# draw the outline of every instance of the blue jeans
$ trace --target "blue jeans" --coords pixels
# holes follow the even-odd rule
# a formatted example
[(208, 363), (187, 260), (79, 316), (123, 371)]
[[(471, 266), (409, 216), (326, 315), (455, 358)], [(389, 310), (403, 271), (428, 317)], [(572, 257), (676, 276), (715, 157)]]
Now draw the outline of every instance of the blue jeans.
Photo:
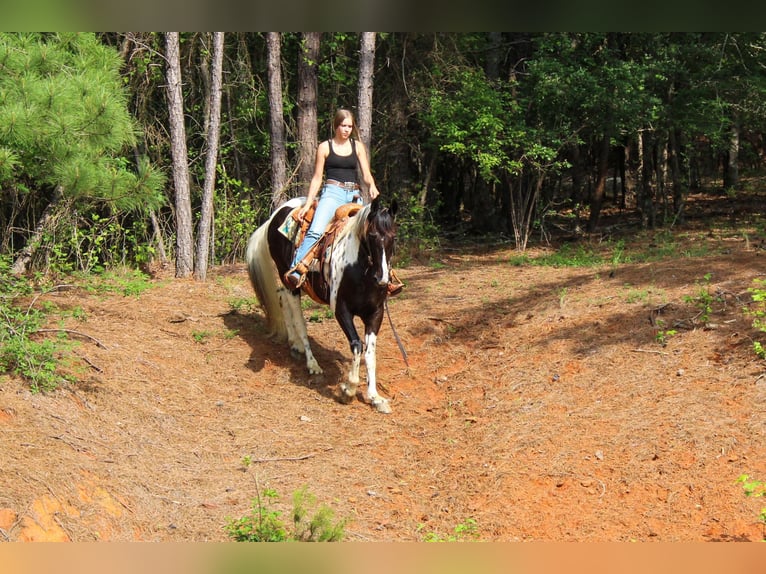
[(346, 203), (355, 202), (361, 202), (360, 190), (348, 190), (334, 184), (326, 184), (322, 191), (309, 229), (303, 241), (297, 250), (290, 268), (298, 264), (318, 241), (333, 218), (337, 209)]

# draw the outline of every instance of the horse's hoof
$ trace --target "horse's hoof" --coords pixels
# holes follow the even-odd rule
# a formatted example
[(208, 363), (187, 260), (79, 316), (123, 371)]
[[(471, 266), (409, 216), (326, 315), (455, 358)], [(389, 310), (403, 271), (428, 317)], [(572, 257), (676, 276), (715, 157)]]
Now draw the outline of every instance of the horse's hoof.
[(379, 413), (390, 414), (392, 411), (389, 401), (380, 397), (376, 397), (372, 400), (372, 404)]
[(308, 369), (310, 375), (319, 375), (323, 374), (323, 370), (317, 365), (315, 366), (309, 366)]
[(342, 393), (338, 393), (338, 401), (342, 404), (350, 404), (353, 400), (355, 398), (355, 394), (350, 395), (344, 392), (340, 392)]

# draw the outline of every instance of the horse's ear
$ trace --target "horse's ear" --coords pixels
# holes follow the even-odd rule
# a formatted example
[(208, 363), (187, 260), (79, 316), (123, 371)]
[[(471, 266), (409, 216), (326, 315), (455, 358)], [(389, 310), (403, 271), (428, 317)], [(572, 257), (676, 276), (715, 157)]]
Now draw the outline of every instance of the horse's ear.
[(377, 212), (380, 208), (380, 196), (377, 196), (376, 198), (372, 200), (370, 210), (370, 215), (377, 213)]
[(393, 199), (390, 206), (389, 207), (389, 212), (392, 218), (395, 218), (398, 211), (398, 202), (394, 199)]

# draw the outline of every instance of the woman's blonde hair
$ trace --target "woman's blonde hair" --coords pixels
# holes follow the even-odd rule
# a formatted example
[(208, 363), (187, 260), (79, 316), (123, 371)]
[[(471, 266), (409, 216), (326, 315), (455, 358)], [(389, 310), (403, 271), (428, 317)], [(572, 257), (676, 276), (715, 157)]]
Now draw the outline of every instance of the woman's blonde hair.
[(350, 119), (353, 125), (351, 136), (355, 139), (359, 139), (357, 126), (353, 112), (345, 108), (341, 108), (336, 111), (332, 123), (332, 135), (334, 136), (335, 132), (340, 124), (346, 119)]

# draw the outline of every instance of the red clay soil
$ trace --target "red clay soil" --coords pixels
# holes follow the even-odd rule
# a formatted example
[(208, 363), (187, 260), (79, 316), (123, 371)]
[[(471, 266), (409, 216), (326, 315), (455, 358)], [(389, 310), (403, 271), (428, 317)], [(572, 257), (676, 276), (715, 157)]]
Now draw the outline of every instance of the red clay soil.
[[(406, 367), (387, 321), (378, 343), (378, 374), (384, 396), (392, 398), (393, 414), (381, 415), (365, 403), (362, 384), (358, 400), (347, 405), (335, 401), (339, 380), (346, 375), (350, 353), (338, 325), (319, 307), (306, 308), (314, 351), (325, 373), (309, 378), (302, 362), (265, 336), (260, 309), (235, 304), (253, 297), (243, 265), (215, 268), (205, 283), (173, 279), (169, 270), (155, 275), (152, 288), (136, 296), (88, 294), (82, 287), (50, 293), (39, 300), (86, 315), (50, 325), (81, 332), (73, 357), (81, 381), (48, 394), (33, 394), (19, 378), (0, 377), (0, 538), (15, 541), (60, 540), (225, 541), (227, 520), (248, 513), (257, 488), (275, 490), (280, 496), (275, 508), (290, 516), (292, 493), (305, 486), (347, 523), (346, 541), (416, 541), (453, 536), (456, 528), (475, 520), (477, 538), (488, 541), (758, 541), (765, 535), (758, 518), (763, 499), (748, 499), (736, 480), (742, 473), (766, 481), (766, 380), (763, 361), (754, 356), (752, 318), (743, 313), (754, 279), (764, 277), (765, 253), (741, 235), (693, 234), (678, 239), (677, 255), (658, 262), (567, 268), (512, 265), (512, 247), (446, 250), (426, 264), (410, 265), (398, 270), (408, 288), (389, 305), (394, 325), (410, 358)], [(708, 321), (701, 314), (701, 288), (713, 297)], [(703, 257), (682, 256), (688, 247), (707, 249)]]

